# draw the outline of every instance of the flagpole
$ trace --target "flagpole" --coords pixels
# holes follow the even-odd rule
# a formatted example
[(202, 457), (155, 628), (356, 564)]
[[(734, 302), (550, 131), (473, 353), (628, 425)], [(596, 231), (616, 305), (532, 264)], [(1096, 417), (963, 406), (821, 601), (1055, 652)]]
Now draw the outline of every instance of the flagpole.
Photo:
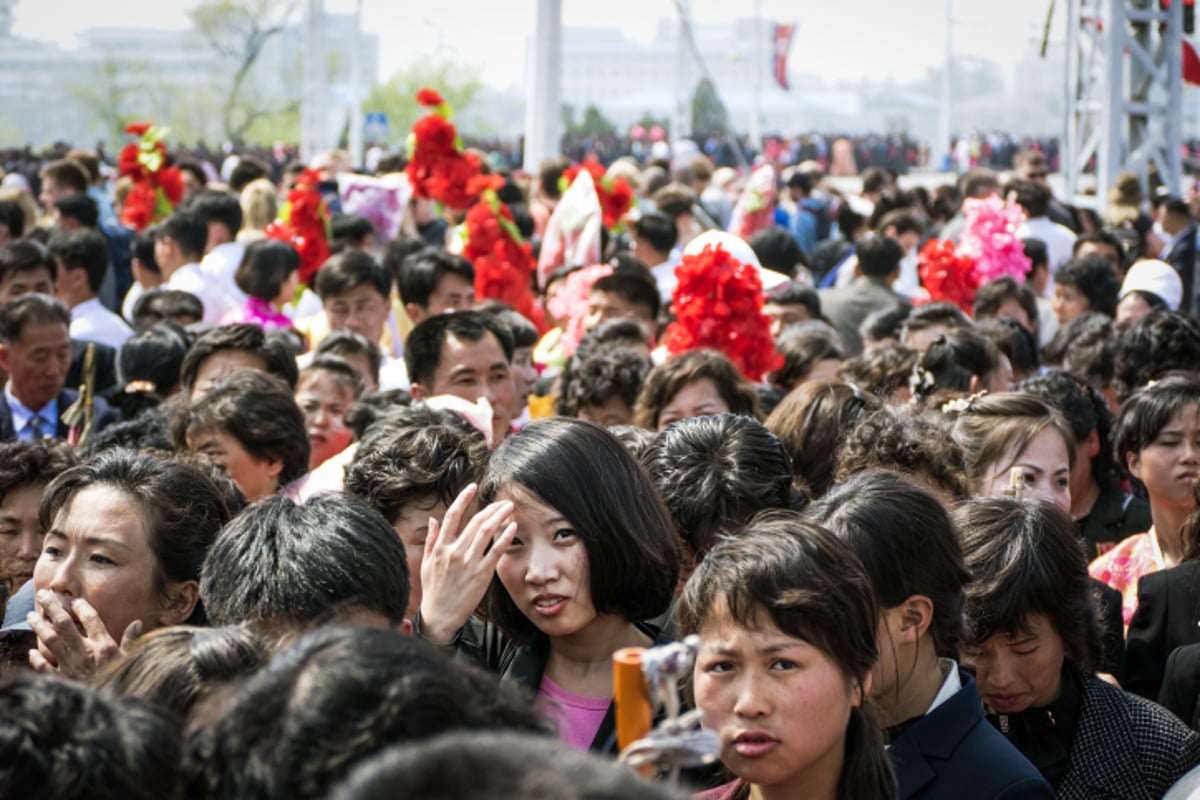
[(765, 55), (763, 45), (765, 34), (762, 22), (761, 11), (761, 0), (755, 0), (754, 47), (753, 57), (755, 66), (754, 74), (752, 112), (748, 134), (750, 147), (754, 150), (762, 152), (761, 111), (761, 101)]

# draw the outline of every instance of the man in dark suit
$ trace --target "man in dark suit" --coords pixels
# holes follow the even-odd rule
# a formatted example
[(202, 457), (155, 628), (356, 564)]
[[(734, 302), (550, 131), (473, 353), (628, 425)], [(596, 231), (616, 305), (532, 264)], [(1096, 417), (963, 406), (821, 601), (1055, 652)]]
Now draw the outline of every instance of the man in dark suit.
[(822, 311), (838, 331), (848, 358), (860, 354), (863, 346), (859, 328), (866, 317), (875, 312), (899, 307), (906, 310), (911, 307), (907, 299), (892, 290), (891, 286), (899, 275), (900, 262), (904, 255), (902, 246), (894, 239), (879, 234), (862, 238), (857, 245), (858, 275), (849, 286), (820, 290), (820, 302)]
[(1180, 275), (1184, 290), (1183, 301), (1179, 310), (1194, 315), (1199, 308), (1196, 281), (1197, 257), (1197, 225), (1191, 217), (1187, 203), (1177, 197), (1171, 197), (1162, 203), (1158, 211), (1159, 221), (1164, 233), (1170, 238), (1162, 253), (1161, 259), (1172, 265)]
[[(20, 439), (31, 440), (46, 438), (67, 439), (69, 432), (63, 415), (78, 398), (78, 392), (63, 388), (71, 361), (71, 344), (69, 336), (70, 311), (60, 302), (44, 294), (27, 294), (0, 308), (0, 366), (9, 376), (0, 400), (0, 440)], [(93, 409), (92, 431), (97, 431), (118, 420), (120, 414), (96, 397)]]

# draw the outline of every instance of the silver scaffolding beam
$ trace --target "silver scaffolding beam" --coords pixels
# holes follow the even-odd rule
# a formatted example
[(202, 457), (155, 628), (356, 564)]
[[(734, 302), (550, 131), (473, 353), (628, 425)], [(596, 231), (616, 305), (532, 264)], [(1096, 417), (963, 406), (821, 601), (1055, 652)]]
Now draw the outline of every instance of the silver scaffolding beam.
[(1181, 133), (1182, 103), (1182, 0), (1174, 0), (1167, 9), (1159, 9), (1158, 0), (1070, 0), (1068, 16), (1067, 118), (1062, 163), (1068, 202), (1084, 190), (1081, 176), (1094, 157), (1097, 207), (1102, 209), (1108, 189), (1122, 170), (1135, 173), (1147, 189), (1147, 168), (1153, 164), (1162, 182), (1177, 194), (1182, 180)]

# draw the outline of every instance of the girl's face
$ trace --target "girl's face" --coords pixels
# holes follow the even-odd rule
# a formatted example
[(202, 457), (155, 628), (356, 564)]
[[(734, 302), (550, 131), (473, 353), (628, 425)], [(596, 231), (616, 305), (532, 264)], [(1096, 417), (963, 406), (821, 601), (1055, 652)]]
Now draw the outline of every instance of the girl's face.
[(1138, 452), (1126, 455), (1131, 474), (1143, 482), (1153, 505), (1189, 510), (1195, 507), (1193, 491), (1200, 472), (1200, 405), (1190, 404), (1177, 410), (1155, 439)]
[(290, 303), (295, 297), (299, 284), (298, 270), (293, 270), (284, 281), (281, 285), (280, 291), (274, 301), (275, 305), (281, 306)]
[(721, 395), (716, 384), (710, 378), (702, 378), (684, 385), (664, 406), (658, 417), (658, 431), (664, 430), (672, 422), (695, 417), (726, 413), (731, 410)]
[(559, 512), (529, 492), (518, 488), (510, 488), (500, 493), (496, 500), (510, 500), (515, 504), (514, 517), (518, 527), (516, 537), (497, 564), (496, 574), (516, 606), (542, 633), (552, 637), (573, 635), (581, 632), (597, 619), (590, 591), (590, 572), (584, 544), (569, 521)]
[(695, 700), (703, 715), (703, 726), (720, 734), (722, 762), (742, 780), (787, 796), (804, 796), (803, 788), (837, 783), (844, 758), (845, 739), (852, 709), (861, 705), (863, 692), (871, 690), (869, 676), (864, 687), (844, 672), (828, 654), (809, 643), (780, 631), (763, 612), (757, 629), (747, 629), (732, 619), (722, 600), (708, 615), (699, 629), (701, 644), (694, 670)]
[(139, 503), (124, 492), (109, 486), (97, 485), (80, 490), (59, 513), (46, 537), (32, 577), (37, 592), (53, 591), (69, 610), (73, 599), (85, 599), (95, 608), (111, 636), (118, 641), (130, 623), (140, 619), (146, 630), (180, 622), (190, 615), (192, 606), (172, 611), (166, 598), (155, 589), (154, 576), (158, 570), (157, 561), (149, 546), (145, 523), (139, 512)]
[(304, 379), (297, 388), (295, 399), (305, 418), (305, 427), (310, 446), (310, 471), (347, 448), (354, 434), (344, 423), (344, 416), (354, 401), (353, 391), (341, 380), (330, 375), (318, 372)]
[(238, 486), (249, 504), (278, 492), (282, 461), (259, 458), (249, 453), (237, 438), (221, 429), (208, 429), (199, 431), (188, 431), (187, 442), (189, 451), (204, 454), (222, 467), (228, 475)]
[(1025, 481), (1024, 498), (1045, 500), (1054, 503), (1069, 512), (1071, 504), (1070, 487), (1070, 462), (1067, 444), (1058, 430), (1048, 427), (1039, 432), (1020, 453), (1008, 452), (997, 462), (987, 467), (982, 494), (986, 496), (1001, 496), (1011, 487), (1010, 472), (1013, 467), (1022, 469)]
[(964, 648), (962, 655), (965, 663), (974, 665), (979, 694), (986, 706), (999, 713), (1006, 714), (1018, 713), (1032, 707), (1041, 708), (1054, 701), (1061, 692), (1061, 677), (1065, 656), (1064, 642), (1052, 622), (1045, 614), (1032, 614), (1026, 622), (1026, 631), (1008, 634), (998, 632), (977, 646)]

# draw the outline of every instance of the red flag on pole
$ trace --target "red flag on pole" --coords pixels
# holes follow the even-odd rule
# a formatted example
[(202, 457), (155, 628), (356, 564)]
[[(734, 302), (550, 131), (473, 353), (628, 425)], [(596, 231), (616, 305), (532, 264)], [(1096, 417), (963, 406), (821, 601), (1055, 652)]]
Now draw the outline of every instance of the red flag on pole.
[(1200, 85), (1200, 55), (1197, 54), (1196, 48), (1189, 38), (1184, 37), (1182, 44), (1183, 49), (1182, 70), (1182, 78), (1184, 82), (1193, 84)]
[(774, 77), (776, 81), (785, 91), (789, 89), (788, 79), (786, 70), (788, 56), (796, 25), (787, 25), (775, 24), (773, 31), (773, 55)]

